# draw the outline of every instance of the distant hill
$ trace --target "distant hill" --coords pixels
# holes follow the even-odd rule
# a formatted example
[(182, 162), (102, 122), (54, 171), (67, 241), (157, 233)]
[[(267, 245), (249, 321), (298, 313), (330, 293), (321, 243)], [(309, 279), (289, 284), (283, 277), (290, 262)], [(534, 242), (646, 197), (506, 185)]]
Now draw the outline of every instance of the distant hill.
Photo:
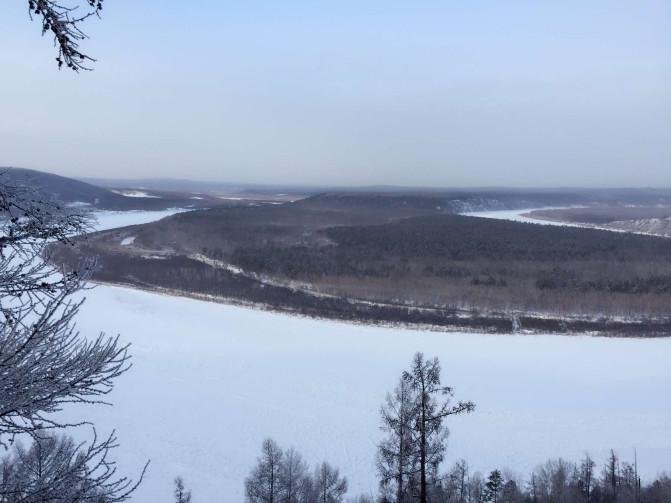
[(0, 181), (9, 185), (30, 186), (46, 197), (55, 199), (65, 204), (90, 206), (98, 209), (115, 210), (158, 210), (173, 207), (207, 207), (221, 203), (214, 199), (206, 197), (194, 198), (188, 193), (147, 193), (136, 191), (129, 191), (130, 196), (88, 183), (55, 174), (29, 169), (8, 167), (0, 168)]
[(128, 179), (123, 178), (81, 178), (82, 181), (98, 186), (107, 188), (130, 187), (142, 189), (164, 191), (185, 191), (211, 193), (269, 195), (294, 195), (302, 197), (318, 193), (326, 189), (308, 186), (296, 185), (281, 185), (265, 184), (220, 182), (183, 179), (159, 178)]
[(280, 185), (244, 184), (168, 179), (75, 179), (30, 169), (0, 167), (0, 177), (7, 183), (33, 186), (49, 197), (55, 198), (66, 204), (85, 204), (99, 209), (120, 210), (157, 210), (171, 207), (206, 208), (255, 201), (279, 202), (301, 200), (300, 205), (315, 210), (354, 213), (395, 211), (408, 215), (443, 213), (466, 213), (474, 211), (575, 206), (638, 206), (671, 205), (671, 189), (664, 188), (606, 189), (574, 188), (524, 188), (463, 188), (459, 189), (395, 187), (386, 186), (349, 188), (334, 188)]

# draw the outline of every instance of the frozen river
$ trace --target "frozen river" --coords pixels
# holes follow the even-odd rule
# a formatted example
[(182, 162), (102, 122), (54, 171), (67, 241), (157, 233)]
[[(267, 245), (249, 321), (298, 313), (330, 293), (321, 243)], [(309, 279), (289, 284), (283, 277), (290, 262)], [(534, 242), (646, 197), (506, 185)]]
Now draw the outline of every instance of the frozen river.
[[(461, 456), (480, 471), (506, 466), (524, 473), (549, 457), (579, 458), (587, 450), (600, 461), (611, 447), (627, 459), (637, 450), (640, 471), (647, 477), (671, 466), (671, 339), (642, 340), (557, 336), (512, 336), (444, 333), (364, 326), (304, 318), (101, 285), (88, 293), (88, 300), (79, 317), (79, 329), (90, 336), (102, 330), (132, 344), (134, 367), (120, 379), (111, 399), (115, 406), (84, 409), (87, 418), (95, 421), (100, 433), (116, 428), (121, 446), (117, 452), (123, 473), (135, 474), (147, 458), (152, 460), (149, 473), (134, 502), (170, 501), (173, 477), (180, 474), (194, 491), (194, 502), (243, 501), (243, 481), (259, 451), (262, 440), (270, 435), (284, 447), (295, 446), (311, 464), (326, 459), (339, 466), (350, 482), (350, 495), (376, 490), (374, 459), (379, 432), (378, 410), (386, 392), (390, 391), (416, 351), (441, 358), (444, 382), (455, 387), (457, 398), (476, 401), (476, 413), (452, 420), (446, 467)], [(81, 413), (71, 409), (68, 413), (77, 418)]]

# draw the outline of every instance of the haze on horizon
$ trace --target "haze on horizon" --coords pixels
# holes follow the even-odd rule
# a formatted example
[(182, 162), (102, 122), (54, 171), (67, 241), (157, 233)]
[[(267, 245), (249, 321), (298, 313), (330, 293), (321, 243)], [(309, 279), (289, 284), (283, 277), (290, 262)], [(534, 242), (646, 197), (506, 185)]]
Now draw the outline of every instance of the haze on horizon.
[(102, 19), (88, 22), (84, 50), (98, 59), (94, 71), (77, 75), (56, 69), (51, 39), (39, 37), (40, 25), (29, 21), (25, 2), (4, 2), (0, 10), (0, 65), (0, 165), (40, 169), (68, 176), (112, 178), (174, 178), (280, 184), (440, 186), (671, 186), (671, 3), (666, 1), (470, 2), (443, 1), (237, 2), (202, 0), (197, 2), (108, 0)]

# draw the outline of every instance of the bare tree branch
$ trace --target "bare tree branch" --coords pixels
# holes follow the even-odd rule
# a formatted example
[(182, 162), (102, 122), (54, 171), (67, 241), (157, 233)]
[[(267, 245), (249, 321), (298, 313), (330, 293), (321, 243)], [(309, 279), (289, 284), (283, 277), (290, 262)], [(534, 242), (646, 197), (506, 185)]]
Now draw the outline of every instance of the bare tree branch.
[[(126, 500), (137, 485), (125, 477), (117, 478), (115, 464), (108, 460), (108, 452), (117, 445), (113, 434), (101, 441), (94, 435), (92, 443), (75, 446), (70, 439), (56, 437), (48, 432), (86, 423), (65, 423), (54, 416), (68, 403), (101, 404), (113, 388), (114, 380), (130, 368), (128, 345), (120, 344), (118, 338), (104, 336), (82, 337), (76, 329), (75, 319), (84, 300), (81, 294), (93, 263), (86, 261), (74, 270), (64, 271), (49, 262), (50, 252), (54, 245), (72, 245), (74, 237), (87, 230), (87, 219), (63, 206), (28, 186), (11, 186), (0, 172), (0, 445), (7, 447), (15, 443), (15, 438), (33, 438), (33, 445), (28, 451), (16, 446), (14, 454), (4, 459), (0, 502), (33, 503), (50, 501), (107, 503)], [(7, 469), (16, 475), (15, 479), (5, 477)], [(40, 469), (37, 474), (32, 467), (35, 462)]]
[(103, 6), (103, 0), (86, 0), (88, 10), (80, 14), (79, 5), (70, 6), (51, 0), (28, 0), (29, 13), (32, 19), (38, 15), (42, 26), (42, 34), (53, 33), (54, 46), (58, 48), (58, 55), (56, 59), (59, 69), (64, 65), (75, 72), (92, 69), (88, 64), (96, 60), (80, 51), (79, 43), (88, 37), (80, 27), (81, 23), (93, 16), (99, 17)]

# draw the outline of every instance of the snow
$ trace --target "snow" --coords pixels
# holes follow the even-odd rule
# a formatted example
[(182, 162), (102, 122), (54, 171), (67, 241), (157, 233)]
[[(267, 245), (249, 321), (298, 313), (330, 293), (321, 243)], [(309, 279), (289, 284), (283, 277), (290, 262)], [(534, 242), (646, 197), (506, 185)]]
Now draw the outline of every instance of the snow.
[(519, 222), (540, 224), (541, 225), (550, 225), (576, 227), (587, 227), (584, 225), (573, 223), (547, 220), (531, 218), (524, 215), (533, 211), (560, 209), (566, 209), (571, 207), (541, 207), (537, 208), (533, 208), (512, 210), (500, 210), (484, 211), (466, 212), (462, 215), (484, 218), (499, 219)]
[(544, 210), (578, 208), (575, 206), (571, 207), (548, 207), (534, 208), (519, 210), (500, 210), (467, 212), (462, 215), (485, 218), (500, 219), (534, 224), (581, 228), (594, 229), (620, 233), (628, 233), (647, 236), (666, 237), (671, 237), (666, 232), (662, 221), (656, 226), (654, 221), (659, 219), (638, 220), (618, 222), (613, 222), (607, 226), (602, 226), (595, 224), (547, 220), (541, 219), (531, 218), (525, 215), (533, 211)]
[(122, 195), (126, 197), (141, 198), (160, 198), (160, 196), (150, 194), (146, 192), (137, 190), (112, 190), (112, 192)]
[(152, 459), (149, 475), (134, 501), (151, 502), (169, 498), (172, 478), (181, 473), (199, 501), (242, 500), (243, 481), (260, 448), (263, 439), (270, 436), (286, 447), (293, 445), (313, 464), (326, 458), (340, 467), (350, 480), (352, 494), (375, 490), (374, 453), (379, 434), (378, 407), (416, 350), (441, 359), (444, 381), (456, 387), (457, 398), (474, 400), (479, 405), (475, 414), (450, 421), (449, 463), (464, 456), (474, 468), (485, 470), (505, 466), (525, 472), (552, 455), (578, 459), (587, 449), (600, 460), (611, 446), (629, 458), (636, 447), (643, 474), (648, 477), (671, 466), (671, 396), (663, 391), (671, 387), (671, 339), (615, 339), (591, 337), (454, 334), (365, 326), (310, 319), (101, 285), (90, 292), (79, 319), (80, 331), (93, 335), (102, 329), (132, 343), (134, 367), (119, 382), (110, 398), (115, 406), (70, 410), (73, 419), (84, 413), (104, 433), (116, 427), (121, 445), (117, 453), (124, 472), (138, 470), (146, 459)]
[(152, 222), (168, 216), (189, 210), (180, 208), (173, 208), (169, 209), (156, 211), (96, 211), (91, 213), (95, 220), (93, 226), (94, 230), (98, 231), (127, 226)]
[[(94, 337), (101, 329), (132, 344), (133, 368), (119, 379), (109, 399), (115, 406), (71, 407), (64, 413), (73, 420), (92, 419), (101, 435), (115, 428), (121, 445), (116, 453), (123, 474), (135, 475), (150, 458), (149, 473), (133, 501), (145, 503), (171, 499), (172, 479), (181, 474), (198, 501), (243, 501), (243, 480), (258, 455), (263, 438), (273, 437), (284, 447), (295, 446), (312, 465), (326, 458), (341, 469), (350, 481), (350, 494), (376, 491), (375, 446), (379, 438), (378, 408), (416, 351), (441, 358), (444, 382), (455, 387), (457, 398), (476, 401), (476, 413), (451, 420), (447, 466), (462, 456), (479, 471), (508, 466), (523, 473), (552, 456), (577, 459), (588, 450), (600, 463), (611, 447), (630, 460), (636, 448), (641, 471), (646, 479), (671, 466), (671, 370), (671, 339), (615, 339), (599, 337), (459, 334), (367, 326), (312, 319), (109, 286), (100, 286), (87, 292), (88, 300), (77, 319), (80, 332)], [(83, 428), (78, 434), (86, 438), (89, 430)]]
[(123, 246), (128, 246), (133, 244), (136, 238), (135, 236), (130, 236), (132, 237), (127, 237), (121, 240), (120, 244)]

